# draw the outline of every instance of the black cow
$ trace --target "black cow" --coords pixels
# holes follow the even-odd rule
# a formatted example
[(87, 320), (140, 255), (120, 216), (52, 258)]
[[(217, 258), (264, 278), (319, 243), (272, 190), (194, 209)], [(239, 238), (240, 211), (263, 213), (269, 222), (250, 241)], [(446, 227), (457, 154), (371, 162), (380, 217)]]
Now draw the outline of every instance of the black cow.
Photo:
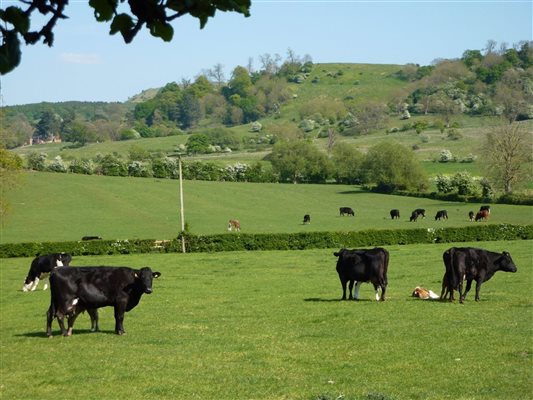
[(394, 218), (399, 219), (400, 217), (400, 211), (397, 209), (394, 209), (390, 210), (390, 213), (391, 219), (396, 219)]
[(446, 210), (439, 210), (436, 215), (435, 218), (435, 220), (439, 220), (443, 219), (447, 220), (448, 219), (448, 215)]
[(339, 208), (340, 216), (349, 215), (353, 216), (355, 215), (353, 209), (349, 207), (341, 207)]
[[(75, 320), (80, 313), (87, 310), (91, 318), (91, 331), (98, 331), (98, 313), (96, 309), (107, 306), (113, 306), (115, 318), (115, 332), (120, 335), (125, 333), (123, 325), (124, 313), (129, 311), (137, 305), (144, 293), (152, 294), (152, 279), (160, 276), (160, 272), (153, 272), (148, 266), (138, 270), (127, 267), (101, 267), (56, 268), (50, 276), (51, 292), (51, 302), (47, 315), (47, 335), (52, 336), (51, 326), (53, 319), (57, 317), (63, 336), (71, 336)], [(67, 315), (68, 325), (68, 331), (64, 325), (64, 319)]]
[[(24, 292), (37, 290), (36, 289), (40, 279), (46, 279), (51, 271), (58, 266), (69, 266), (70, 262), (72, 259), (71, 255), (67, 253), (54, 253), (52, 254), (44, 255), (36, 257), (32, 262), (27, 276), (25, 279), (22, 289)], [(46, 290), (48, 286), (47, 282), (45, 282), (43, 290)]]
[(84, 236), (80, 239), (83, 241), (100, 240), (103, 238), (99, 236)]
[(309, 224), (311, 220), (311, 219), (309, 214), (305, 214), (303, 220), (303, 224)]
[(469, 220), (472, 222), (474, 221), (475, 213), (473, 211), (469, 211), (468, 216), (469, 216)]
[(416, 222), (419, 216), (422, 216), (422, 218), (425, 218), (425, 210), (423, 209), (416, 209), (411, 213), (410, 222)]
[(419, 215), (417, 216), (422, 216), (422, 218), (425, 218), (425, 209), (415, 209), (414, 212), (415, 212)]
[[(471, 287), (472, 281), (476, 280), (476, 291), (475, 300), (479, 302), (479, 294), (482, 283), (488, 281), (497, 271), (512, 272), (516, 272), (517, 268), (508, 252), (498, 253), (493, 252), (482, 249), (469, 247), (461, 248), (453, 247), (444, 252), (443, 259), (445, 266), (445, 274), (443, 280), (441, 298), (445, 298), (447, 291), (450, 295), (450, 300), (453, 300), (453, 291), (458, 289), (460, 302), (463, 303), (465, 298)], [(467, 281), (466, 289), (463, 293), (463, 280)]]
[[(389, 255), (388, 251), (382, 248), (375, 248), (371, 249), (353, 249), (355, 250), (342, 249), (333, 254), (338, 257), (336, 268), (342, 287), (343, 293), (342, 300), (346, 300), (346, 286), (349, 282), (349, 299), (359, 300), (359, 291), (360, 287), (363, 282), (370, 282), (374, 285), (376, 300), (384, 301), (387, 283), (387, 272), (389, 259)], [(378, 293), (378, 288), (381, 288), (381, 298)], [(353, 297), (352, 291), (355, 282), (355, 289)]]

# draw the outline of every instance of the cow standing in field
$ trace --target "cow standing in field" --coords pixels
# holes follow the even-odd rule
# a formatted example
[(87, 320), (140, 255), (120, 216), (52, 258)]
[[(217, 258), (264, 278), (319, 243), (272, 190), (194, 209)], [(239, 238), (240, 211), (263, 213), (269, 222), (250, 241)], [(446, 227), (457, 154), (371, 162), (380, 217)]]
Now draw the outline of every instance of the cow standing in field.
[(437, 213), (435, 217), (435, 220), (439, 220), (443, 219), (447, 220), (448, 219), (448, 215), (446, 210), (439, 210), (441, 211), (437, 211)]
[[(460, 302), (463, 303), (466, 296), (471, 289), (472, 281), (476, 281), (476, 288), (475, 301), (479, 301), (479, 294), (481, 285), (492, 277), (497, 271), (512, 272), (516, 272), (517, 268), (508, 252), (499, 253), (488, 251), (483, 249), (466, 247), (462, 248), (452, 247), (444, 252), (443, 257), (445, 268), (441, 298), (445, 298), (448, 291), (451, 300), (455, 299), (452, 292), (458, 289)], [(465, 291), (463, 293), (463, 283), (465, 279), (467, 283)]]
[(344, 216), (346, 215), (351, 216), (349, 215), (354, 216), (355, 214), (352, 208), (348, 207), (340, 207), (339, 210), (340, 216)]
[(230, 219), (228, 222), (228, 228), (227, 226), (228, 231), (232, 231), (232, 230), (236, 231), (240, 231), (240, 223), (238, 220)]
[[(121, 335), (125, 333), (123, 325), (124, 313), (133, 309), (139, 302), (143, 293), (152, 294), (152, 279), (160, 276), (160, 272), (153, 272), (148, 266), (139, 270), (126, 267), (74, 267), (68, 268), (62, 267), (56, 268), (50, 276), (51, 292), (51, 303), (47, 313), (47, 336), (52, 336), (51, 326), (53, 320), (56, 316), (63, 336), (71, 336), (75, 320), (81, 312), (88, 311), (91, 319), (91, 331), (98, 331), (98, 308), (109, 306), (114, 307), (115, 323), (115, 333)], [(64, 321), (66, 315), (69, 326), (65, 330)]]
[(483, 220), (488, 220), (490, 212), (486, 210), (482, 210), (477, 213), (475, 217), (475, 222), (477, 222)]
[(475, 217), (475, 213), (473, 211), (469, 211), (468, 215), (469, 217), (470, 222), (473, 222)]
[[(67, 253), (54, 253), (52, 254), (44, 255), (36, 257), (32, 262), (27, 276), (25, 279), (22, 289), (23, 292), (33, 291), (36, 290), (38, 284), (41, 279), (46, 279), (51, 271), (55, 268), (61, 266), (69, 266), (70, 262), (72, 259), (71, 255)], [(48, 284), (46, 281), (42, 290), (47, 290)]]
[(391, 219), (399, 219), (400, 217), (400, 211), (397, 209), (394, 209), (390, 210), (390, 213)]
[(303, 224), (310, 224), (311, 219), (309, 214), (305, 214), (303, 220)]
[[(355, 250), (342, 249), (333, 254), (338, 257), (336, 268), (341, 284), (343, 292), (342, 300), (346, 300), (346, 285), (349, 284), (349, 299), (353, 299), (358, 300), (360, 287), (363, 282), (370, 282), (374, 285), (376, 300), (384, 301), (387, 283), (387, 274), (389, 259), (389, 255), (388, 251), (382, 248), (374, 248), (372, 249), (353, 249)], [(379, 297), (378, 288), (381, 288), (381, 295)], [(355, 289), (352, 297), (352, 290), (355, 283)]]

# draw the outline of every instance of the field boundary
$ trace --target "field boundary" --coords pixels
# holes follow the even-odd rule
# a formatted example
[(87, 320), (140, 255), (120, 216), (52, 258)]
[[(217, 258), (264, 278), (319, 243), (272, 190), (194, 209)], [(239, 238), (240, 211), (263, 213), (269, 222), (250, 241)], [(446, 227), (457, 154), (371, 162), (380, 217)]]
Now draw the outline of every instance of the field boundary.
[(339, 248), (432, 243), (466, 242), (508, 240), (533, 240), (533, 225), (489, 224), (479, 224), (474, 226), (434, 228), (371, 230), (340, 232), (316, 232), (261, 234), (250, 234), (237, 232), (212, 235), (194, 235), (185, 233), (171, 240), (139, 239), (129, 240), (108, 240), (53, 242), (12, 243), (0, 244), (0, 258), (33, 257), (37, 255), (64, 252), (77, 256), (88, 255), (135, 254), (144, 253), (180, 253), (182, 248), (182, 238), (185, 242), (187, 252), (214, 252), (268, 250), (299, 250), (323, 248)]

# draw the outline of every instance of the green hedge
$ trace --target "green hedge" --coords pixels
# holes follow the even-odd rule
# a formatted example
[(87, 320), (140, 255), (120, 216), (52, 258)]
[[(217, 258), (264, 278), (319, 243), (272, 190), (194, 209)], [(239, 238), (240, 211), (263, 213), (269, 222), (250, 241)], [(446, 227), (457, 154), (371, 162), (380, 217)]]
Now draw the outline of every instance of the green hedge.
[[(471, 226), (422, 229), (372, 230), (345, 232), (327, 232), (268, 234), (224, 233), (226, 234), (200, 236), (185, 234), (186, 252), (210, 252), (260, 250), (298, 250), (320, 248), (347, 248), (425, 243), (438, 243), (533, 239), (533, 225), (477, 224)], [(33, 257), (39, 254), (46, 254), (58, 252), (68, 252), (74, 256), (87, 255), (105, 255), (162, 252), (181, 252), (181, 237), (163, 242), (151, 239), (141, 240), (104, 240), (90, 241), (0, 244), (0, 258), (21, 257)]]

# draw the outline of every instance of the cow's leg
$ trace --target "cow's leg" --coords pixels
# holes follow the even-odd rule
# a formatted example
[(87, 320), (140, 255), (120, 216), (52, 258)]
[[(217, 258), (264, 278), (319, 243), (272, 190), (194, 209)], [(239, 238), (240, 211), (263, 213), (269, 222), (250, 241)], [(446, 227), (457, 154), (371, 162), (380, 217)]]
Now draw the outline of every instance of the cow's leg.
[(50, 305), (50, 306), (47, 312), (47, 316), (46, 333), (48, 337), (52, 337), (52, 328), (51, 328), (54, 317), (55, 311), (53, 305)]
[(349, 282), (349, 300), (352, 300), (353, 298), (352, 294), (354, 283), (354, 282), (355, 281), (351, 280)]
[(124, 310), (123, 308), (119, 306), (115, 306), (114, 310), (115, 322), (116, 322), (115, 327), (115, 333), (119, 335), (122, 335), (126, 333), (124, 330), (123, 324), (124, 316)]
[(479, 296), (481, 284), (482, 284), (482, 280), (480, 279), (478, 280), (476, 280), (476, 286), (475, 301), (479, 301)]
[(64, 336), (72, 336), (73, 330), (73, 326), (76, 319), (80, 312), (79, 312), (75, 310), (74, 312), (67, 317), (68, 323), (68, 329)]
[[(347, 281), (340, 277), (341, 285), (342, 286), (343, 294), (341, 300), (346, 300), (346, 289)], [(350, 295), (351, 293), (351, 288), (350, 290)]]
[(359, 294), (360, 288), (363, 282), (359, 281), (357, 283), (356, 281), (354, 292), (354, 300), (359, 300)]
[[(387, 284), (381, 284), (381, 297), (378, 299), (381, 301), (385, 301), (386, 285)], [(376, 300), (378, 300), (377, 291), (376, 289)]]
[(44, 285), (43, 290), (47, 290), (48, 286), (48, 281), (49, 283), (48, 277), (46, 278), (44, 278)]
[(57, 313), (56, 315), (59, 327), (60, 327), (61, 333), (64, 337), (65, 336), (67, 335), (67, 331), (65, 327), (64, 320), (64, 314), (61, 313)]
[(39, 278), (37, 277), (36, 277), (31, 288), (31, 291), (35, 291), (39, 282)]
[(468, 279), (467, 282), (466, 289), (464, 293), (463, 299), (466, 298), (466, 297), (470, 290), (472, 285), (472, 279)]
[(91, 330), (92, 332), (96, 332), (99, 331), (98, 318), (98, 310), (95, 308), (93, 309), (89, 308), (91, 309), (87, 309), (87, 311), (91, 319)]

